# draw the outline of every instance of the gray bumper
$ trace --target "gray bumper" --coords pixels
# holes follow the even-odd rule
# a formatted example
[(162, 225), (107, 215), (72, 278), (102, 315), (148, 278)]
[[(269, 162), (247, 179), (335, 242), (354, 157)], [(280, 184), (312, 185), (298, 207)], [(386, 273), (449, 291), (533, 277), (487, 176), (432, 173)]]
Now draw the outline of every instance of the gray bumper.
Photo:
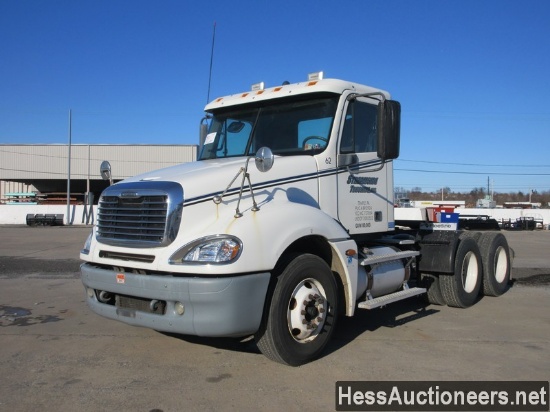
[[(88, 306), (97, 314), (132, 325), (146, 327), (161, 331), (200, 336), (244, 336), (256, 332), (260, 325), (270, 276), (269, 272), (230, 277), (213, 278), (179, 277), (125, 273), (117, 278), (118, 272), (96, 267), (85, 262), (81, 267), (82, 281), (85, 287), (114, 294), (167, 302), (165, 314), (156, 314), (138, 310), (118, 307), (114, 305), (99, 302), (96, 293), (91, 297), (86, 293)], [(176, 302), (182, 302), (185, 309), (183, 316), (176, 313)]]

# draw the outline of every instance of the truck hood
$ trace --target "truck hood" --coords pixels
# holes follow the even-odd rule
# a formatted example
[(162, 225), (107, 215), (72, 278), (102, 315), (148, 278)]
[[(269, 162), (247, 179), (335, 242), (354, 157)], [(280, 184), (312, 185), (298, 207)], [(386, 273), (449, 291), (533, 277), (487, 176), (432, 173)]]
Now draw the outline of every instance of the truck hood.
[[(246, 157), (217, 159), (192, 162), (157, 170), (125, 179), (123, 183), (136, 182), (170, 181), (179, 183), (183, 188), (186, 202), (200, 201), (221, 193), (226, 189), (242, 167), (246, 165)], [(287, 179), (289, 182), (308, 179), (317, 177), (317, 164), (315, 158), (311, 156), (290, 156), (286, 157), (276, 156), (273, 168), (265, 173), (258, 171), (252, 158), (249, 162), (248, 171), (251, 182), (254, 187), (267, 185), (271, 183), (279, 185), (284, 184)], [(231, 185), (228, 194), (233, 194), (239, 191), (242, 178), (242, 173)]]

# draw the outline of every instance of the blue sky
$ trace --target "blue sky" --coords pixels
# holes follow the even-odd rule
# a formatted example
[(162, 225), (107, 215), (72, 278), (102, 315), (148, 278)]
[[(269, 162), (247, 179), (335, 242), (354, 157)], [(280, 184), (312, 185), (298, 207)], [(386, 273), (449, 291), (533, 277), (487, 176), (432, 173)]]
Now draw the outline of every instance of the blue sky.
[(323, 70), (326, 77), (346, 79), (385, 89), (402, 104), (401, 158), (395, 162), (395, 186), (435, 191), (444, 186), (456, 191), (468, 191), (475, 187), (487, 187), (488, 176), (496, 192), (539, 190), (550, 190), (550, 0), (511, 1), (431, 0), (250, 1), (96, 0), (0, 0), (0, 144), (67, 143), (68, 113), (72, 109), (72, 141), (76, 144), (197, 144), (200, 120), (206, 103), (213, 26), (216, 21), (216, 36), (210, 99), (247, 90), (253, 82), (265, 81), (267, 87), (306, 79), (307, 73)]

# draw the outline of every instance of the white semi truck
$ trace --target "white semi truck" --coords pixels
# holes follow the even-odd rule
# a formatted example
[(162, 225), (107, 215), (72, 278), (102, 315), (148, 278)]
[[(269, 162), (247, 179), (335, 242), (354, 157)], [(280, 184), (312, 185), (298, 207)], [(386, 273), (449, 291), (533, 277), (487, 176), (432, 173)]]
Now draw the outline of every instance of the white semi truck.
[(258, 83), (249, 91), (216, 99), (205, 107), (209, 128), (202, 135), (198, 161), (143, 174), (109, 186), (99, 200), (97, 224), (81, 252), (81, 273), (89, 307), (97, 314), (129, 324), (179, 334), (215, 337), (255, 337), (258, 348), (270, 359), (289, 365), (301, 365), (320, 356), (335, 329), (339, 316), (353, 316), (357, 310), (369, 310), (421, 294), (431, 303), (465, 308), (475, 303), (480, 294), (498, 296), (506, 290), (510, 278), (511, 262), (510, 249), (502, 233), (453, 230), (428, 222), (424, 209), (407, 209), (409, 217), (395, 217), (392, 160), (398, 157), (400, 134), (400, 105), (385, 91), (347, 81), (324, 78), (317, 72), (304, 82), (268, 88)]

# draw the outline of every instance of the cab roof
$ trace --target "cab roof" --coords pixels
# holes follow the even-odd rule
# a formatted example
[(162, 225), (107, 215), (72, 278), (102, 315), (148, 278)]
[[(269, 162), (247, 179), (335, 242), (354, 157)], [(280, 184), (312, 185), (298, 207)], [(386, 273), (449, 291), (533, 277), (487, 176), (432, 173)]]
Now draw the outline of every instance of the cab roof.
[(311, 93), (329, 93), (342, 94), (348, 91), (359, 94), (379, 92), (383, 93), (388, 100), (390, 97), (389, 93), (383, 90), (347, 81), (336, 79), (321, 79), (297, 83), (278, 86), (264, 89), (263, 84), (253, 85), (252, 90), (240, 93), (217, 98), (205, 106), (205, 111), (211, 111), (220, 108), (249, 103), (281, 98), (294, 95), (299, 95)]

